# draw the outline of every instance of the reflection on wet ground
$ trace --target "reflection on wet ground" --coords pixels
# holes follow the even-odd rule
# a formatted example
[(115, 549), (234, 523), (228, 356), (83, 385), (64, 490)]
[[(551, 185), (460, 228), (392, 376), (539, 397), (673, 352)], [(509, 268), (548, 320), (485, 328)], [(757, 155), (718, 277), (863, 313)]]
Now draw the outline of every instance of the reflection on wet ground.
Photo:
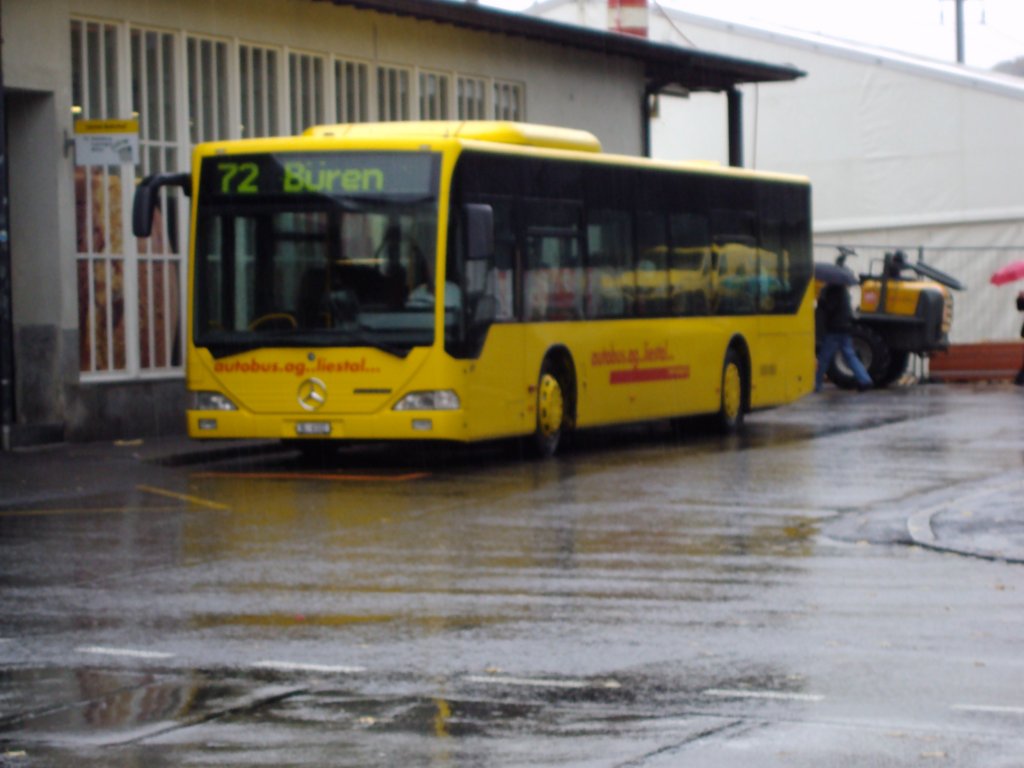
[(109, 744), (131, 741), (164, 729), (175, 723), (195, 717), (237, 691), (222, 685), (211, 685), (199, 678), (184, 682), (176, 675), (151, 672), (133, 672), (80, 667), (72, 669), (11, 669), (0, 671), (0, 690), (4, 691), (2, 701), (4, 713), (16, 712), (0, 718), (0, 727), (9, 734), (5, 740), (31, 734), (32, 739), (56, 743), (96, 742)]
[[(1022, 744), (1005, 720), (1024, 716), (1016, 681), (1024, 576), (1004, 564), (969, 560), (915, 547), (906, 522), (916, 509), (932, 513), (934, 536), (957, 531), (997, 548), (999, 534), (979, 523), (985, 504), (1015, 526), (1014, 507), (990, 505), (992, 488), (1012, 488), (1023, 455), (1020, 418), (965, 393), (831, 393), (753, 418), (743, 437), (718, 437), (695, 422), (676, 432), (661, 424), (584, 434), (572, 453), (551, 462), (522, 461), (508, 443), (463, 449), (354, 447), (310, 463), (283, 449), (206, 463), (124, 465), (119, 487), (107, 476), (83, 487), (74, 505), (66, 488), (0, 503), (0, 765), (107, 766), (248, 765), (673, 766), (708, 743), (718, 747), (704, 765), (729, 768), (730, 744), (775, 765), (821, 765), (816, 738), (846, 744), (827, 725), (864, 735), (872, 729), (913, 734), (872, 750), (861, 765), (907, 764), (927, 752), (956, 753), (957, 732), (1000, 757)], [(803, 728), (791, 745), (807, 759), (787, 762), (782, 734)]]
[[(0, 747), (30, 741), (34, 758), (43, 760), (69, 746), (78, 750), (78, 766), (180, 765), (195, 754), (193, 744), (203, 744), (204, 764), (230, 765), (298, 764), (391, 765), (402, 754), (413, 764), (420, 764), (423, 755), (450, 752), (453, 759), (477, 738), (504, 744), (522, 734), (548, 743), (548, 751), (570, 753), (577, 738), (614, 740), (630, 733), (630, 755), (639, 729), (666, 722), (669, 711), (673, 732), (687, 731), (698, 739), (710, 722), (742, 723), (744, 716), (728, 703), (751, 691), (778, 690), (783, 703), (775, 702), (780, 712), (799, 700), (800, 681), (772, 676), (717, 679), (695, 675), (684, 680), (636, 675), (613, 680), (517, 679), (498, 675), (417, 681), (416, 687), (435, 690), (427, 696), (401, 692), (411, 681), (381, 681), (384, 690), (375, 695), (336, 685), (324, 677), (298, 680), (289, 675), (261, 674), (245, 679), (230, 671), (183, 675), (167, 672), (132, 673), (98, 669), (76, 671), (26, 670), (4, 677), (4, 685), (29, 690), (58, 692), (66, 699), (33, 712), (23, 701), (21, 715), (1, 721)], [(502, 765), (511, 755), (493, 761)]]

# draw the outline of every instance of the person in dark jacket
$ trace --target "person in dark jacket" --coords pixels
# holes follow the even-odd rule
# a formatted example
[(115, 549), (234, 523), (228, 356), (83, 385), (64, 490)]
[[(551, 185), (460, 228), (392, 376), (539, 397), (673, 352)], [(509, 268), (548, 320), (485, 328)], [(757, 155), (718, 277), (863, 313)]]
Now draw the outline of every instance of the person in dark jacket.
[(871, 388), (873, 381), (854, 351), (850, 333), (853, 326), (853, 313), (849, 291), (846, 286), (837, 284), (826, 284), (818, 298), (817, 314), (822, 334), (819, 352), (815, 384), (815, 392), (821, 391), (824, 377), (828, 370), (836, 353), (839, 352), (856, 379), (858, 390), (862, 391)]

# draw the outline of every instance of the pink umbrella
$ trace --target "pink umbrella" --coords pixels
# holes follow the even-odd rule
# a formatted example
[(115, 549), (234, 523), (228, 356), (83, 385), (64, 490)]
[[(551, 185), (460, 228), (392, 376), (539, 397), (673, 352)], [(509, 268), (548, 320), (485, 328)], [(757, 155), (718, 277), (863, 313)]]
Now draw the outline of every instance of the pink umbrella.
[(995, 285), (1001, 285), (1015, 281), (1020, 279), (1024, 279), (1024, 260), (1017, 260), (999, 269), (991, 275), (990, 282)]

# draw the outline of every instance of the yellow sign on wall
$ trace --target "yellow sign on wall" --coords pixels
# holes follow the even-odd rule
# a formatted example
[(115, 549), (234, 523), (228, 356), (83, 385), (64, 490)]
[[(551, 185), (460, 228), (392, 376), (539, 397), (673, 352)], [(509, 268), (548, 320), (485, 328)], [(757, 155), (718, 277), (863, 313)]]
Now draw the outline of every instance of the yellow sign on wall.
[(137, 164), (139, 160), (139, 122), (135, 119), (118, 120), (106, 119), (104, 120), (77, 120), (74, 125), (75, 139), (75, 156), (77, 165), (117, 165), (127, 163)]

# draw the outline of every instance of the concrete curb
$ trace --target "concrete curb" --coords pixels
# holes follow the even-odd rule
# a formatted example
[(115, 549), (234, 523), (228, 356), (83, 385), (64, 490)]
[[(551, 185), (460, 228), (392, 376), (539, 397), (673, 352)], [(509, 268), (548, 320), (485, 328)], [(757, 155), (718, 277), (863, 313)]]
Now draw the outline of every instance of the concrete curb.
[[(1011, 536), (1006, 537), (1006, 547), (998, 550), (979, 547), (972, 540), (968, 532), (958, 531), (954, 525), (940, 526), (937, 519), (944, 513), (963, 513), (959, 508), (961, 500), (953, 500), (914, 513), (906, 520), (906, 528), (913, 543), (921, 547), (936, 551), (953, 553), (988, 560), (1016, 564), (1024, 564), (1024, 542), (1015, 542)], [(1022, 484), (1018, 481), (1003, 487), (997, 487), (975, 497), (978, 501), (989, 501), (1012, 503), (1012, 497), (1001, 498), (1003, 490)], [(979, 511), (968, 506), (971, 522), (976, 524), (987, 519), (986, 510)], [(986, 530), (995, 530), (1000, 526), (1001, 518), (987, 521)]]

